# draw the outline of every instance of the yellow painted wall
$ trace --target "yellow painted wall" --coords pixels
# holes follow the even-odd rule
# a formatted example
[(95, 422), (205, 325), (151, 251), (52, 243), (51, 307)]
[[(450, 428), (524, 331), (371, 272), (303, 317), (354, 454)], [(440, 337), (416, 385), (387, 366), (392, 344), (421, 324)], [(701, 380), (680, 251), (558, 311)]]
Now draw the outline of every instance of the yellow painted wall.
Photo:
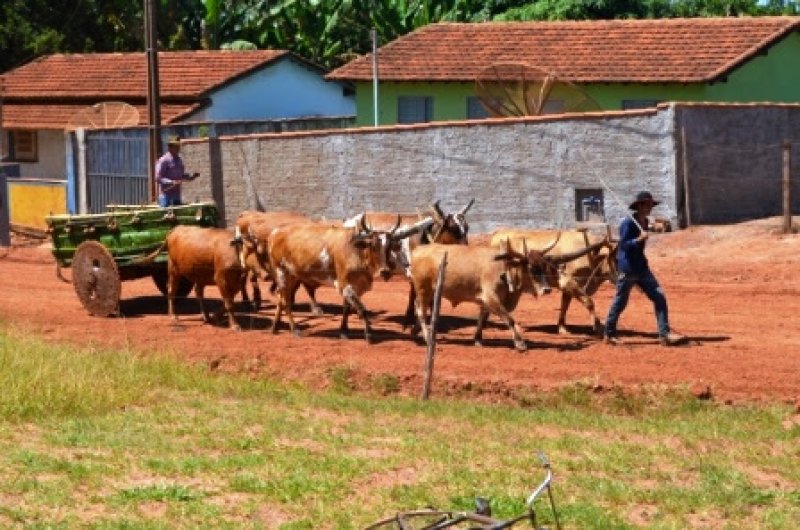
[(10, 222), (17, 225), (43, 229), (47, 228), (44, 217), (51, 213), (57, 214), (66, 212), (66, 181), (16, 181), (8, 180), (8, 194)]

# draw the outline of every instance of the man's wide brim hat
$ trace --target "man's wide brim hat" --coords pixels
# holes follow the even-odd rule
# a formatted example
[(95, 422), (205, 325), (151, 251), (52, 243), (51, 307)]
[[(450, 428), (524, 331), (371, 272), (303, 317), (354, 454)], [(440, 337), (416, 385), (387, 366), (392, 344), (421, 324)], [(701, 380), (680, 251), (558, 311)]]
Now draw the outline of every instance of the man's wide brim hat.
[(637, 194), (635, 200), (629, 205), (629, 209), (633, 210), (637, 210), (640, 203), (647, 202), (651, 202), (655, 206), (661, 203), (660, 201), (656, 201), (653, 197), (651, 193), (646, 191), (642, 191)]
[(179, 136), (171, 136), (168, 138), (167, 145), (170, 146), (174, 146), (172, 145), (180, 146), (181, 142), (181, 137)]

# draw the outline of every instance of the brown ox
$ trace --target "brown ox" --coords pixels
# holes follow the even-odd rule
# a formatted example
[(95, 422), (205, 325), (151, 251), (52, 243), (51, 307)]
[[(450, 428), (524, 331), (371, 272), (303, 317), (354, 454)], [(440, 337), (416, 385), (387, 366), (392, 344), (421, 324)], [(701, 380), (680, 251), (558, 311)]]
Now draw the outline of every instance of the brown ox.
[[(241, 279), (245, 269), (244, 264), (248, 254), (255, 253), (255, 241), (249, 235), (241, 236), (236, 229), (233, 235), (225, 229), (190, 226), (176, 226), (168, 235), (165, 242), (168, 253), (168, 313), (177, 321), (177, 316), (174, 312), (174, 300), (181, 278), (185, 278), (195, 284), (195, 291), (203, 316), (204, 322), (209, 322), (210, 318), (204, 303), (204, 288), (208, 285), (217, 285), (223, 300), (224, 309), (228, 314), (230, 327), (235, 330), (240, 329), (234, 317), (233, 300), (241, 285)], [(217, 313), (216, 318), (220, 318), (223, 310)]]
[[(391, 273), (405, 275), (410, 281), (410, 261), (412, 252), (419, 246), (431, 243), (438, 243), (451, 245), (468, 243), (469, 226), (466, 220), (466, 214), (476, 200), (472, 200), (455, 213), (445, 214), (437, 201), (431, 205), (426, 216), (419, 214), (400, 214), (397, 232), (397, 244), (391, 248), (392, 256), (395, 265)], [(398, 214), (386, 212), (366, 212), (366, 217), (370, 228), (377, 230), (387, 230), (398, 222)], [(413, 325), (414, 319), (415, 293), (412, 285), (410, 285), (404, 327)], [(345, 221), (344, 226), (356, 226), (360, 218), (360, 215)]]
[(301, 283), (315, 287), (325, 284), (333, 284), (343, 298), (343, 308), (340, 335), (346, 339), (348, 331), (347, 321), (350, 311), (354, 309), (364, 321), (365, 338), (369, 344), (371, 337), (371, 330), (367, 312), (359, 297), (371, 289), (375, 274), (381, 269), (387, 269), (385, 248), (381, 241), (381, 233), (368, 229), (362, 217), (360, 225), (354, 228), (336, 227), (320, 225), (291, 225), (275, 229), (269, 240), (269, 252), (270, 264), (274, 272), (279, 295), (271, 331), (276, 334), (283, 310), (286, 311), (291, 331), (297, 335), (292, 310), (295, 293)]
[[(583, 250), (596, 243), (601, 244), (601, 248), (582, 257), (569, 262), (562, 267), (549, 267), (545, 269), (541, 283), (546, 286), (557, 286), (561, 291), (561, 303), (557, 325), (559, 334), (568, 334), (566, 326), (566, 313), (573, 298), (578, 299), (590, 313), (594, 333), (602, 332), (602, 323), (596, 313), (592, 297), (606, 280), (614, 283), (616, 275), (616, 246), (611, 244), (608, 237), (601, 239), (589, 236), (585, 230), (561, 231), (561, 236), (553, 252), (563, 254)], [(500, 249), (508, 239), (517, 251), (521, 250), (524, 241), (530, 247), (536, 247), (552, 240), (556, 232), (545, 230), (526, 230), (505, 228), (496, 230), (492, 235), (491, 245)]]
[(432, 244), (418, 247), (412, 255), (411, 267), (413, 284), (417, 294), (416, 310), (426, 341), (428, 337), (427, 320), (432, 306), (438, 269), (445, 253), (447, 254), (447, 266), (444, 277), (442, 296), (450, 301), (454, 307), (463, 302), (477, 303), (480, 308), (474, 339), (477, 346), (482, 345), (482, 330), (489, 313), (497, 314), (511, 331), (515, 349), (525, 351), (527, 346), (518, 326), (511, 315), (524, 291), (534, 291), (534, 270), (544, 267), (554, 267), (580, 257), (595, 247), (574, 253), (555, 256), (546, 255), (559, 240), (556, 234), (556, 239), (541, 250), (529, 250), (524, 247), (522, 252), (515, 251), (509, 243), (503, 250), (484, 246), (473, 247)]
[[(256, 311), (260, 309), (262, 299), (258, 279), (266, 280), (274, 278), (268, 259), (267, 252), (269, 237), (276, 228), (297, 224), (312, 224), (313, 220), (302, 214), (291, 212), (261, 212), (248, 210), (241, 213), (237, 219), (236, 224), (242, 234), (252, 233), (258, 242), (257, 254), (250, 254), (246, 263), (248, 272), (243, 279), (242, 296), (244, 302), (250, 303), (246, 288), (247, 275), (249, 277), (253, 292), (252, 308)], [(315, 288), (308, 285), (303, 285), (310, 299), (311, 313), (318, 316), (324, 313), (315, 298)], [(261, 266), (261, 263), (267, 263), (266, 267)]]

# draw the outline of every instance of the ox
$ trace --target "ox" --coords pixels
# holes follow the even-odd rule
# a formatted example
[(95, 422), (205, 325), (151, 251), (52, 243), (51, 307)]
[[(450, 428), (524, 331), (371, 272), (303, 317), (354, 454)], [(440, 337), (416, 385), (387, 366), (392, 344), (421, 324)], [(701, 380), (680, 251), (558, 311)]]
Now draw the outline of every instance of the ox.
[(592, 247), (574, 253), (551, 256), (546, 255), (558, 243), (558, 234), (556, 239), (541, 250), (529, 250), (523, 245), (522, 251), (516, 251), (508, 241), (505, 248), (454, 246), (432, 244), (418, 247), (412, 254), (411, 265), (412, 282), (417, 293), (416, 312), (426, 340), (428, 336), (427, 321), (432, 306), (438, 269), (445, 253), (447, 254), (447, 267), (443, 283), (442, 296), (450, 301), (454, 307), (463, 302), (477, 303), (480, 308), (474, 339), (477, 346), (482, 345), (482, 330), (489, 313), (497, 314), (510, 330), (515, 348), (520, 351), (525, 351), (527, 346), (518, 326), (511, 315), (524, 291), (534, 292), (534, 275), (540, 273), (539, 268), (556, 267), (579, 257), (596, 248)]
[[(245, 262), (250, 254), (256, 254), (256, 241), (250, 234), (241, 235), (237, 228), (233, 236), (226, 229), (191, 226), (177, 226), (168, 233), (165, 244), (168, 252), (168, 313), (177, 321), (177, 316), (174, 312), (174, 298), (182, 277), (194, 282), (196, 295), (203, 315), (204, 322), (211, 322), (204, 303), (204, 288), (208, 285), (217, 285), (223, 300), (224, 310), (228, 315), (230, 327), (235, 330), (240, 329), (234, 317), (233, 300), (241, 286), (241, 278), (245, 271)], [(214, 318), (221, 318), (223, 309), (221, 309)]]
[(270, 237), (268, 250), (271, 268), (274, 272), (279, 296), (271, 331), (276, 334), (283, 310), (287, 312), (291, 332), (297, 335), (292, 310), (295, 293), (301, 283), (316, 287), (325, 284), (332, 284), (343, 298), (343, 307), (340, 336), (346, 339), (348, 332), (347, 320), (351, 310), (355, 310), (364, 322), (365, 340), (371, 342), (371, 331), (368, 316), (360, 297), (371, 288), (375, 274), (380, 271), (385, 277), (394, 264), (387, 262), (388, 252), (381, 235), (392, 241), (392, 232), (386, 233), (370, 230), (363, 217), (358, 227), (353, 228), (318, 225), (291, 225), (275, 229)]
[[(467, 245), (469, 226), (466, 220), (466, 214), (476, 200), (472, 200), (455, 213), (445, 214), (441, 208), (438, 201), (432, 204), (426, 217), (419, 214), (400, 214), (399, 219), (400, 224), (396, 232), (396, 240), (400, 241), (399, 246), (392, 247), (394, 266), (393, 273), (405, 275), (410, 281), (410, 258), (412, 253), (418, 246), (430, 243)], [(398, 220), (397, 214), (382, 212), (368, 212), (344, 221), (344, 226), (356, 226), (361, 215), (365, 215), (368, 219), (370, 228), (378, 230), (387, 230), (391, 224)], [(415, 291), (410, 284), (408, 300), (404, 323), (404, 327), (412, 325), (414, 321)]]
[[(561, 267), (546, 267), (540, 283), (547, 289), (552, 285), (561, 289), (561, 303), (557, 326), (559, 334), (567, 334), (566, 313), (573, 298), (578, 299), (590, 313), (593, 332), (599, 334), (602, 330), (602, 323), (596, 313), (592, 297), (606, 280), (614, 283), (616, 275), (616, 246), (611, 244), (609, 236), (601, 240), (590, 237), (585, 230), (562, 231), (561, 236), (553, 252), (562, 253), (576, 252), (588, 248), (594, 244), (600, 244), (600, 249), (588, 253), (582, 257), (566, 263)], [(499, 229), (492, 233), (491, 245), (500, 248), (510, 239), (513, 248), (519, 251), (523, 245), (536, 246), (553, 239), (554, 231), (539, 230)]]
[[(310, 224), (314, 222), (304, 215), (292, 212), (270, 212), (244, 211), (237, 217), (236, 224), (241, 233), (252, 233), (258, 243), (257, 253), (248, 255), (247, 267), (248, 272), (243, 279), (242, 292), (243, 301), (250, 303), (246, 288), (247, 275), (249, 277), (253, 292), (252, 306), (255, 311), (259, 309), (262, 301), (261, 292), (258, 282), (260, 278), (264, 280), (275, 278), (269, 265), (267, 250), (269, 237), (276, 228), (297, 224)], [(315, 288), (308, 285), (303, 285), (310, 299), (311, 313), (318, 316), (324, 314), (315, 297)], [(266, 263), (267, 267), (262, 267), (260, 263)]]

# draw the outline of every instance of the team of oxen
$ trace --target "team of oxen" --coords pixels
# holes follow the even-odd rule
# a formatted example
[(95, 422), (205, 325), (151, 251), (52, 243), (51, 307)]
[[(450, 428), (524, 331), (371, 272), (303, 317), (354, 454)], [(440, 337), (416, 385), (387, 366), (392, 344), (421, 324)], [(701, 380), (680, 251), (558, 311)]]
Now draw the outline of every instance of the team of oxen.
[[(489, 245), (468, 244), (469, 228), (466, 217), (475, 200), (453, 213), (445, 213), (437, 202), (423, 213), (407, 215), (367, 211), (342, 222), (315, 221), (300, 213), (246, 211), (239, 215), (234, 230), (180, 226), (172, 230), (165, 241), (169, 256), (168, 306), (170, 315), (177, 320), (173, 303), (183, 277), (193, 283), (205, 322), (211, 321), (203, 300), (204, 286), (217, 285), (223, 300), (223, 311), (227, 312), (230, 328), (239, 329), (234, 316), (234, 298), (241, 290), (245, 301), (258, 311), (262, 299), (258, 281), (270, 281), (277, 297), (271, 331), (277, 333), (285, 312), (290, 330), (299, 336), (293, 313), (296, 293), (302, 285), (310, 298), (312, 314), (323, 314), (315, 297), (316, 289), (324, 284), (334, 286), (342, 297), (341, 337), (348, 337), (348, 316), (354, 311), (362, 319), (367, 342), (373, 335), (368, 312), (360, 298), (371, 289), (375, 278), (401, 275), (409, 280), (409, 297), (404, 323), (415, 335), (421, 329), (426, 340), (439, 267), (446, 254), (447, 260), (441, 295), (454, 306), (465, 301), (479, 306), (475, 337), (476, 346), (481, 344), (482, 330), (490, 313), (499, 317), (510, 330), (516, 350), (526, 350), (526, 343), (512, 313), (523, 293), (543, 294), (557, 287), (561, 292), (561, 307), (558, 320), (559, 333), (566, 333), (566, 311), (575, 297), (589, 310), (596, 333), (602, 328), (591, 297), (602, 283), (615, 275), (615, 248), (610, 236), (600, 237), (583, 230), (570, 231), (501, 229), (494, 232)], [(252, 286), (253, 300), (248, 299), (247, 282)]]

